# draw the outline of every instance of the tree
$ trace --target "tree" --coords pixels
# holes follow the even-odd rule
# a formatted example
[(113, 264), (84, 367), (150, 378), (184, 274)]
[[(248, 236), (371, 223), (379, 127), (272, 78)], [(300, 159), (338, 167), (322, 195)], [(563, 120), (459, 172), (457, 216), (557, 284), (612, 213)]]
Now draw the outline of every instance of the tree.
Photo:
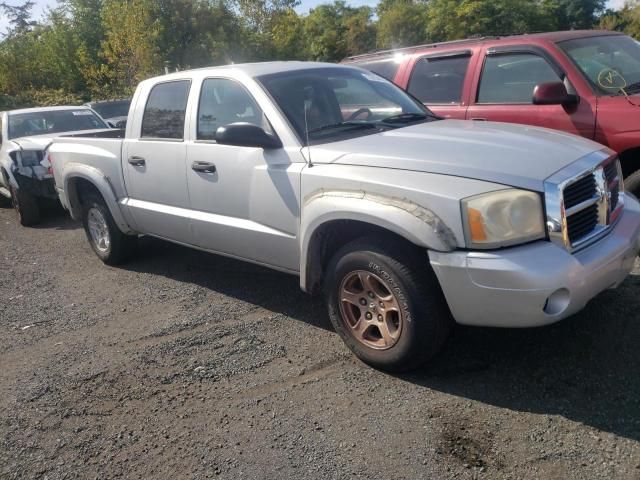
[(606, 4), (606, 0), (552, 0), (550, 3), (557, 19), (557, 28), (561, 30), (578, 29), (591, 29), (596, 24), (599, 14), (603, 12)]
[(100, 96), (114, 96), (131, 95), (137, 83), (150, 76), (161, 72), (160, 59), (156, 43), (159, 31), (159, 24), (151, 15), (153, 7), (152, 0), (105, 0), (101, 13), (102, 22), (105, 33), (105, 39), (102, 43), (99, 55), (102, 61), (98, 68), (89, 73), (89, 86), (92, 91)]
[(310, 58), (314, 60), (334, 62), (339, 61), (347, 56), (371, 49), (375, 38), (372, 24), (370, 20), (372, 12), (368, 7), (353, 8), (346, 5), (343, 0), (338, 0), (331, 4), (321, 5), (311, 10), (309, 14), (304, 20), (304, 27), (306, 40)]
[(229, 63), (235, 57), (232, 47), (240, 42), (240, 25), (237, 18), (224, 1), (190, 0), (156, 0), (154, 4), (153, 16), (157, 19), (159, 26), (157, 41), (158, 48), (164, 62), (168, 63), (170, 69), (181, 68), (190, 68), (222, 63)]
[(37, 25), (37, 22), (31, 20), (31, 11), (35, 3), (29, 0), (21, 5), (14, 6), (10, 5), (5, 2), (0, 2), (0, 8), (8, 18), (10, 27), (9, 33), (12, 35), (16, 35), (24, 33), (28, 31), (33, 27)]
[(376, 43), (379, 48), (390, 48), (399, 47), (424, 43), (427, 39), (427, 4), (424, 2), (415, 2), (411, 0), (382, 0), (378, 5), (377, 10), (378, 18), (377, 39)]

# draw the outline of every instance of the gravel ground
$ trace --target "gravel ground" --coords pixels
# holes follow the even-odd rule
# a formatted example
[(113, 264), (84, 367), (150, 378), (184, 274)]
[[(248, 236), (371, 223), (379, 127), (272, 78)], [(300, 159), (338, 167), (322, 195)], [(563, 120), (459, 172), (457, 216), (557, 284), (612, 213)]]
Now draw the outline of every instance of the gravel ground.
[(640, 268), (617, 290), (604, 292), (579, 315), (551, 327), (532, 330), (457, 329), (445, 352), (425, 369), (410, 375), (390, 375), (374, 371), (353, 358), (330, 328), (322, 302), (299, 291), (297, 278), (148, 238), (141, 239), (137, 258), (121, 268), (104, 267), (91, 251), (80, 226), (55, 209), (40, 228), (20, 228), (11, 210), (0, 208), (0, 479), (126, 478), (329, 479), (360, 478), (418, 479), (475, 478), (640, 479)]

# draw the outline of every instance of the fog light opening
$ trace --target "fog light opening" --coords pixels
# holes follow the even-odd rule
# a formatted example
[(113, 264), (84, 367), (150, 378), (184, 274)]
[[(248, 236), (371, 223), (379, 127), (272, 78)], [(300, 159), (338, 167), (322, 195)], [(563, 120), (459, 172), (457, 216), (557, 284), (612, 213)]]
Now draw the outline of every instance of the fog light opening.
[(568, 289), (563, 288), (557, 290), (550, 295), (547, 300), (543, 309), (546, 314), (551, 315), (556, 315), (560, 314), (565, 311), (568, 306), (570, 302), (570, 293)]

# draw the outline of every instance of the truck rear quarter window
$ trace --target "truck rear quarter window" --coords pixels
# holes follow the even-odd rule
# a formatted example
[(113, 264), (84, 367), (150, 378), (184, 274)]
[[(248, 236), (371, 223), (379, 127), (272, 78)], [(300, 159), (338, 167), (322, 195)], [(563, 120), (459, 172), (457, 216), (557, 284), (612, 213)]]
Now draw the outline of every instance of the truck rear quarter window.
[(437, 58), (422, 58), (418, 60), (411, 75), (408, 87), (408, 92), (426, 104), (457, 104), (461, 102), (462, 91), (466, 74), (470, 59), (470, 55), (460, 55)]
[(384, 59), (360, 62), (353, 63), (353, 65), (370, 71), (377, 74), (390, 81), (393, 81), (399, 68), (400, 64), (394, 57)]
[(556, 72), (546, 60), (538, 55), (526, 53), (512, 53), (514, 54), (487, 55), (481, 79), (478, 94), (477, 103), (520, 104), (532, 104), (533, 93), (534, 89), (538, 84), (562, 81)]
[(187, 80), (181, 80), (179, 81), (166, 82), (155, 85), (150, 92), (144, 112), (141, 133), (141, 137), (146, 138), (159, 138), (176, 139), (183, 140), (184, 134), (185, 114), (191, 81)]

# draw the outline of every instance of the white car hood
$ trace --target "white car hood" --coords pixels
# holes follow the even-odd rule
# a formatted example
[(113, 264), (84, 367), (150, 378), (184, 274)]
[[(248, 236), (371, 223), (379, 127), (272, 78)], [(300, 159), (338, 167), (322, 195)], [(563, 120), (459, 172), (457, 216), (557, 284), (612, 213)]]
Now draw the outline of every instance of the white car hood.
[(595, 151), (606, 149), (602, 145), (580, 137), (549, 129), (504, 123), (444, 120), (405, 127), (380, 133), (322, 145), (312, 146), (310, 150), (313, 164), (327, 163), (399, 169), (450, 175), (487, 181), (542, 192), (544, 180), (567, 165)]

